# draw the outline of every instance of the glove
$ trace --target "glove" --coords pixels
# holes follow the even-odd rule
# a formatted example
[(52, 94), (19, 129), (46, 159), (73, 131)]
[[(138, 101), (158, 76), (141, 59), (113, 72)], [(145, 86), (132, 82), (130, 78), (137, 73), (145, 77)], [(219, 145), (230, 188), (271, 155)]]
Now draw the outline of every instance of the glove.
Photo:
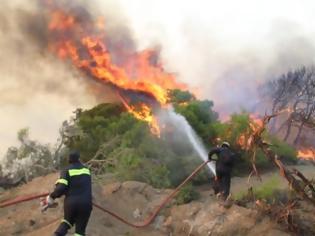
[(52, 208), (52, 207), (56, 206), (56, 202), (55, 204), (53, 197), (52, 199), (49, 194), (46, 198), (42, 198), (40, 199), (41, 211), (43, 212), (47, 210), (48, 208)]

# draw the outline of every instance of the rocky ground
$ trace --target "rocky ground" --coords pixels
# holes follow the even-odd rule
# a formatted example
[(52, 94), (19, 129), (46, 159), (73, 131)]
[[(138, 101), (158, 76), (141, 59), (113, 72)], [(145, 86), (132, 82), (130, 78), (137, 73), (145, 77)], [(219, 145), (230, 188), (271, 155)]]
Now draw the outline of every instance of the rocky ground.
[[(135, 229), (125, 225), (110, 216), (105, 214), (97, 209), (94, 209), (87, 229), (87, 235), (104, 236), (141, 236), (148, 235), (152, 236), (177, 235), (203, 236), (218, 235), (251, 235), (260, 236), (273, 235), (277, 236), (286, 235), (292, 235), (279, 225), (267, 215), (263, 215), (255, 209), (249, 209), (234, 204), (228, 209), (221, 206), (214, 196), (210, 196), (210, 192), (207, 188), (199, 189), (202, 195), (199, 199), (188, 204), (180, 205), (172, 204), (165, 208), (150, 226), (142, 229)], [(140, 182), (129, 181), (124, 183), (103, 181), (95, 181), (94, 188), (94, 196), (96, 202), (133, 222), (140, 222), (146, 218), (171, 190), (163, 190), (155, 189), (148, 185)], [(50, 209), (44, 214), (41, 213), (39, 207), (39, 200), (35, 201), (24, 203), (6, 208), (0, 210), (0, 235), (24, 235), (35, 236), (52, 235), (52, 234), (62, 218), (62, 199), (57, 209)], [(29, 195), (49, 191), (58, 177), (58, 174), (51, 174), (47, 176), (37, 178), (25, 185), (1, 193), (0, 197), (0, 201), (20, 195)], [(315, 225), (315, 210), (310, 208), (309, 212), (300, 212), (300, 216), (306, 221), (310, 221), (309, 226)], [(246, 189), (245, 179), (234, 178), (232, 191), (238, 191), (242, 188)], [(310, 175), (314, 174), (314, 168), (305, 167)], [(269, 178), (267, 174), (262, 178)], [(314, 220), (312, 225), (312, 216), (314, 216)], [(313, 232), (311, 228), (309, 232)]]

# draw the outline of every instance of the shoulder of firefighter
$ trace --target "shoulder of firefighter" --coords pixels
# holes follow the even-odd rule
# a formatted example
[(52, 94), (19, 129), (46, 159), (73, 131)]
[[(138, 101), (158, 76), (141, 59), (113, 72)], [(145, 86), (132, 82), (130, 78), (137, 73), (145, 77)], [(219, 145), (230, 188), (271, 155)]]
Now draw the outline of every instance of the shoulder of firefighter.
[(63, 195), (67, 196), (65, 197), (73, 196), (78, 195), (76, 196), (85, 195), (90, 198), (91, 194), (91, 174), (89, 169), (82, 164), (80, 163), (76, 163), (70, 165), (60, 173), (60, 178), (56, 181), (54, 190), (50, 195), (51, 198), (54, 199), (61, 197)]
[(222, 150), (222, 148), (221, 147), (217, 147), (212, 149), (211, 149), (209, 153), (208, 154), (208, 160), (211, 161), (213, 160), (212, 156), (215, 154), (219, 154)]

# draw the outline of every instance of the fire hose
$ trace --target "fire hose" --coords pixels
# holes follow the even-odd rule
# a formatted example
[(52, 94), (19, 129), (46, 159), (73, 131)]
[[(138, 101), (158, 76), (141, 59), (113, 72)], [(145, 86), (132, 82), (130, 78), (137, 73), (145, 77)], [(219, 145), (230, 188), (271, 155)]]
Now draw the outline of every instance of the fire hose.
[[(98, 204), (93, 202), (93, 206), (104, 212), (108, 214), (127, 225), (132, 226), (130, 227), (140, 228), (145, 227), (152, 223), (155, 218), (161, 210), (170, 200), (174, 198), (174, 197), (184, 185), (194, 177), (209, 161), (206, 161), (197, 167), (186, 179), (167, 196), (155, 209), (149, 217), (142, 222), (140, 223), (133, 223), (128, 221), (122, 217), (111, 211), (104, 208)], [(19, 197), (12, 200), (6, 200), (0, 203), (0, 208), (3, 208), (14, 205), (24, 202), (29, 201), (43, 197), (47, 196), (49, 193), (47, 192), (45, 193), (40, 194), (24, 197)]]

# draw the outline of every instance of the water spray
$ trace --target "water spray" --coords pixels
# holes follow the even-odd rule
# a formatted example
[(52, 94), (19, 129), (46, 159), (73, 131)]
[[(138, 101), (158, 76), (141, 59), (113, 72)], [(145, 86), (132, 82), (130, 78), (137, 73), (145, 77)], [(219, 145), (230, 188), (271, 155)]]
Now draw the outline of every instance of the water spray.
[[(189, 141), (196, 152), (200, 158), (204, 161), (208, 161), (208, 155), (206, 149), (203, 144), (201, 140), (197, 135), (184, 116), (175, 112), (173, 107), (172, 107), (167, 110), (167, 112), (168, 118), (171, 120), (178, 129), (184, 131)], [(216, 172), (214, 162), (209, 162), (207, 165), (213, 175), (216, 176)]]

